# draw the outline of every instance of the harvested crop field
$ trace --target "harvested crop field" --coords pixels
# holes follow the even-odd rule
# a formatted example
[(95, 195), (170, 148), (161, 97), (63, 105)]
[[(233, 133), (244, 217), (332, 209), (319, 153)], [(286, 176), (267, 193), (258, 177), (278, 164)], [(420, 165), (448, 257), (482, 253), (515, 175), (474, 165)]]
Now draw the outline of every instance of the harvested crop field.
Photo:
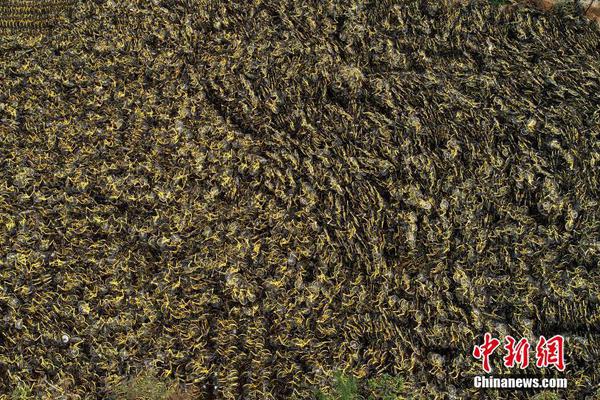
[(147, 369), (199, 389), (198, 399), (311, 399), (318, 388), (327, 392), (336, 370), (364, 379), (385, 374), (402, 377), (413, 399), (526, 399), (539, 391), (474, 389), (471, 376), (483, 374), (482, 364), (471, 355), (487, 331), (499, 338), (565, 337), (565, 371), (531, 365), (524, 372), (506, 368), (499, 353), (492, 358), (493, 374), (568, 377), (569, 387), (558, 394), (565, 399), (597, 399), (600, 381), (600, 29), (582, 16), (524, 8), (499, 8), (481, 0), (451, 7), (427, 1), (289, 0), (255, 1), (157, 0), (150, 2), (100, 0), (69, 3), (54, 24), (5, 25), (1, 20), (15, 11), (0, 13), (0, 161), (0, 399), (25, 386), (34, 399), (115, 399), (114, 384)]

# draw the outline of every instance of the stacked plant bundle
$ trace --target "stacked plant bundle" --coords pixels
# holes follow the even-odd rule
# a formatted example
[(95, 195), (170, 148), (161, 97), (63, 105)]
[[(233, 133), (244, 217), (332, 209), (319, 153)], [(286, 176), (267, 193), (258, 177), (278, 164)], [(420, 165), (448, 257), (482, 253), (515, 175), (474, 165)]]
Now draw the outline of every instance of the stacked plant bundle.
[[(599, 297), (600, 31), (586, 19), (519, 8), (503, 14), (483, 0), (459, 8), (421, 1), (162, 1), (148, 2), (77, 2), (72, 26), (31, 38), (17, 34), (0, 37), (0, 394), (23, 384), (42, 397), (112, 398), (111, 386), (147, 368), (197, 386), (205, 398), (238, 399), (311, 398), (338, 371), (364, 379), (388, 374), (401, 377), (414, 398), (501, 398), (507, 393), (475, 390), (468, 376), (482, 373), (481, 364), (470, 355), (486, 331), (501, 338), (564, 335), (569, 385), (565, 398), (592, 396), (600, 378), (598, 359)], [(508, 373), (499, 355), (493, 359), (494, 374)], [(552, 376), (555, 370), (532, 367), (524, 372)], [(515, 398), (527, 398), (536, 392), (511, 392)]]

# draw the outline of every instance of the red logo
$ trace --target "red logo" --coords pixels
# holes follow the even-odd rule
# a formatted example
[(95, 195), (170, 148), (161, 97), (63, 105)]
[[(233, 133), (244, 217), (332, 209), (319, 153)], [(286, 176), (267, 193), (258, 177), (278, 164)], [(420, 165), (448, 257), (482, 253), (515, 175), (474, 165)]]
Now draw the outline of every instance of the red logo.
[(504, 358), (504, 365), (509, 368), (513, 368), (516, 363), (521, 369), (525, 369), (529, 364), (529, 353), (530, 345), (527, 339), (523, 338), (517, 343), (515, 339), (511, 336), (507, 336), (505, 339), (506, 344), (504, 346), (508, 353)]
[(536, 360), (537, 358), (536, 367), (548, 367), (553, 365), (560, 371), (564, 371), (565, 367), (564, 358), (564, 337), (557, 335), (548, 340), (542, 335), (536, 347)]
[[(544, 336), (541, 336), (535, 348), (536, 365), (539, 369), (553, 366), (560, 371), (564, 371), (565, 367), (564, 354), (564, 337), (559, 334), (547, 340)], [(503, 347), (507, 353), (503, 358), (504, 366), (508, 368), (513, 368), (517, 366), (521, 369), (526, 369), (529, 365), (529, 353), (531, 346), (527, 338), (522, 338), (518, 341), (511, 336), (506, 336), (504, 341), (505, 343)], [(487, 373), (491, 372), (490, 357), (500, 345), (500, 340), (492, 336), (491, 333), (485, 333), (483, 344), (474, 346), (473, 355), (476, 359), (481, 360), (483, 369)]]
[(492, 337), (491, 333), (485, 333), (484, 338), (484, 343), (480, 346), (475, 346), (473, 352), (473, 356), (478, 359), (482, 359), (482, 364), (485, 371), (489, 373), (491, 370), (489, 359), (491, 355), (499, 345), (501, 342), (497, 339)]

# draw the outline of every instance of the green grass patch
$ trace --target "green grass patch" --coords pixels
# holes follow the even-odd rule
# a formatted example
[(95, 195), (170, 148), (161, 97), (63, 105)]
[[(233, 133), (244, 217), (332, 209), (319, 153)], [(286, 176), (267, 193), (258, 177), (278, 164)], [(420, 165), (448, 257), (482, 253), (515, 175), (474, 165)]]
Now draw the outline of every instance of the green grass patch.
[(143, 371), (143, 372), (136, 376), (128, 380), (123, 381), (115, 386), (111, 391), (117, 400), (185, 400), (198, 399), (197, 394), (190, 391), (182, 391), (174, 381), (157, 376), (153, 370)]
[(23, 385), (17, 385), (13, 390), (10, 396), (10, 400), (30, 400), (34, 398), (31, 388), (28, 387)]
[(401, 377), (397, 376), (384, 375), (364, 380), (359, 380), (353, 376), (346, 375), (338, 371), (334, 376), (334, 381), (331, 389), (331, 393), (326, 395), (324, 391), (319, 390), (316, 395), (316, 400), (404, 400), (408, 398), (405, 393), (404, 381)]
[(542, 392), (538, 394), (531, 400), (560, 400), (560, 396), (557, 393), (553, 392)]

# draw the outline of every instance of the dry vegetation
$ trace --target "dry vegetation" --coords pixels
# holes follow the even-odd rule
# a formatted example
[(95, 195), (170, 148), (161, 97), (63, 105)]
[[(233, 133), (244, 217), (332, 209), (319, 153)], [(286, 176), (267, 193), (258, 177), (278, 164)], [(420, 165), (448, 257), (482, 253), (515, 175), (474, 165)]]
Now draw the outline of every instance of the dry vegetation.
[[(600, 29), (582, 16), (511, 7), (502, 12), (485, 0), (457, 7), (416, 0), (122, 1), (76, 1), (64, 25), (31, 35), (19, 30), (0, 36), (0, 395), (88, 399), (135, 398), (137, 389), (155, 391), (155, 399), (174, 394), (175, 386), (135, 372), (145, 368), (200, 389), (193, 397), (211, 399), (308, 399), (318, 390), (335, 397), (334, 371), (342, 370), (359, 384), (386, 374), (403, 378), (414, 399), (503, 398), (501, 392), (477, 392), (464, 376), (482, 372), (470, 351), (484, 332), (530, 338), (557, 333), (566, 337), (568, 400), (593, 396), (600, 380), (600, 314), (600, 167)], [(531, 368), (526, 373), (551, 376), (554, 371)], [(514, 392), (514, 399), (530, 398), (536, 393)], [(508, 373), (496, 357), (494, 373)]]

